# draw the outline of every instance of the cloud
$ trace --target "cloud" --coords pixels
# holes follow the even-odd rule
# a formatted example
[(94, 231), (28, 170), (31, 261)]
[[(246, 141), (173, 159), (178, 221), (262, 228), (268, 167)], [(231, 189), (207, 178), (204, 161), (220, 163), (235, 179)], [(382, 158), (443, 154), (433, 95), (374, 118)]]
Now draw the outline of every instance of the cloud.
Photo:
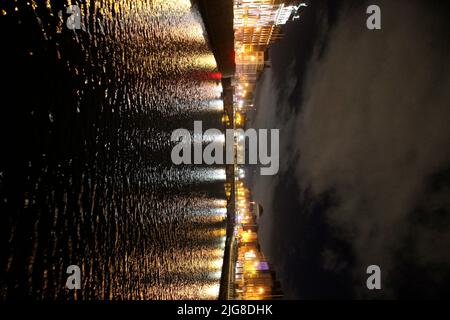
[[(263, 101), (254, 124), (282, 127), (280, 154), (281, 170), (294, 170), (300, 193), (311, 192), (315, 197), (331, 191), (335, 197), (335, 204), (327, 209), (327, 221), (339, 238), (350, 244), (356, 260), (353, 272), (356, 294), (361, 297), (367, 296), (364, 279), (366, 266), (377, 263), (382, 269), (386, 297), (396, 296), (399, 285), (396, 281), (414, 281), (414, 279), (398, 280), (399, 266), (403, 258), (423, 268), (435, 267), (434, 284), (438, 284), (449, 272), (448, 244), (450, 244), (450, 228), (441, 212), (449, 212), (449, 190), (444, 181), (438, 189), (431, 189), (433, 178), (450, 166), (450, 62), (449, 28), (437, 2), (403, 1), (377, 1), (382, 10), (382, 31), (370, 31), (365, 28), (365, 6), (346, 5), (342, 10), (340, 19), (326, 36), (326, 44), (318, 41), (302, 88), (303, 102), (292, 111), (285, 98), (280, 97), (280, 91), (286, 92), (286, 88), (265, 88), (259, 100)], [(330, 248), (322, 253), (327, 268), (337, 265), (339, 270), (346, 265)], [(269, 195), (265, 200), (273, 207), (277, 199)], [(298, 75), (289, 77), (289, 83), (295, 83)], [(289, 84), (287, 91), (296, 94)], [(264, 80), (264, 86), (275, 82)]]

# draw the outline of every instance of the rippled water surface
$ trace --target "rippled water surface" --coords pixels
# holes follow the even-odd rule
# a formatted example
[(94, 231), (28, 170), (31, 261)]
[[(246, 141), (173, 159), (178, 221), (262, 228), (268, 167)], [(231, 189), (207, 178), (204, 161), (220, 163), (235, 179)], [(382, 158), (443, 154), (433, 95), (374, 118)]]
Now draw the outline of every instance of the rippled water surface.
[[(1, 2), (2, 72), (8, 83), (3, 89), (0, 114), (2, 153), (0, 162), (1, 260), (0, 295), (4, 297), (30, 296), (41, 299), (91, 298), (124, 299), (179, 299), (217, 298), (225, 235), (224, 220), (226, 214), (223, 187), (225, 172), (224, 167), (173, 166), (170, 159), (172, 130), (181, 127), (192, 128), (194, 120), (204, 120), (204, 126), (219, 127), (221, 86), (217, 79), (215, 60), (204, 38), (201, 19), (189, 0), (129, 0), (71, 1), (81, 9), (81, 29), (74, 32), (66, 27), (66, 1), (24, 1)], [(82, 291), (69, 291), (64, 289), (67, 265), (79, 265), (82, 272)]]

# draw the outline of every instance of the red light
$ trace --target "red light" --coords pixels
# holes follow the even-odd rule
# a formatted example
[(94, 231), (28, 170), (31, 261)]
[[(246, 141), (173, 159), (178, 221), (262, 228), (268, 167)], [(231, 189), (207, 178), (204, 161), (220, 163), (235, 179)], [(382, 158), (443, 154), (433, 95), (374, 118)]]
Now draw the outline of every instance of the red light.
[(211, 74), (211, 78), (214, 79), (220, 80), (222, 79), (222, 75), (221, 72), (215, 72)]

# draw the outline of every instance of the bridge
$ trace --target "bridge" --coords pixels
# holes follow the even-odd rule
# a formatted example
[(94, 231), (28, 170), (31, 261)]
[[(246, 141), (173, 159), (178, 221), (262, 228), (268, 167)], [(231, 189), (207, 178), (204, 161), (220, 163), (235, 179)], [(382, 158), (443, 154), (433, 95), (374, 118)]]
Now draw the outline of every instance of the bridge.
[(191, 0), (192, 5), (199, 9), (206, 29), (208, 41), (213, 52), (218, 65), (219, 70), (222, 74), (222, 78), (229, 78), (234, 76), (235, 71), (234, 48), (233, 12), (233, 0)]

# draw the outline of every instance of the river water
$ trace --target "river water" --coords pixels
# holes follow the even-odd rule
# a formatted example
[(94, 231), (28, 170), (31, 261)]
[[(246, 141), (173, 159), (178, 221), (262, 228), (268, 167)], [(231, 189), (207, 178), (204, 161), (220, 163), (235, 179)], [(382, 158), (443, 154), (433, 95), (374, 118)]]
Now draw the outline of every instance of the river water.
[[(226, 215), (224, 190), (225, 170), (220, 166), (173, 166), (170, 158), (172, 130), (181, 127), (192, 130), (194, 120), (203, 120), (203, 127), (220, 127), (220, 84), (213, 55), (204, 38), (201, 18), (188, 0), (127, 0), (71, 1), (81, 9), (80, 29), (70, 30), (67, 26), (66, 1), (5, 1), (1, 3), (0, 29), (2, 45), (2, 77), (8, 81), (2, 88), (0, 118), (1, 133), (0, 190), (1, 235), (0, 296), (6, 298), (27, 296), (40, 299), (217, 299), (225, 235), (224, 220)], [(68, 265), (78, 265), (81, 269), (81, 290), (65, 290)]]

